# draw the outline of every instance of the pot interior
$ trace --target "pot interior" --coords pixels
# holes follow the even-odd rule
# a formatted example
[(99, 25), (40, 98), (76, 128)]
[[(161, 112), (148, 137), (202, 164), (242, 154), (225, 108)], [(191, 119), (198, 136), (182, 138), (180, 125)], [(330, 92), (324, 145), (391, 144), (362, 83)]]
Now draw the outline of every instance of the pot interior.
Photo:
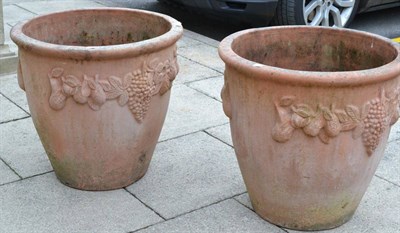
[(63, 12), (39, 17), (32, 20), (25, 24), (22, 30), (24, 34), (37, 40), (49, 43), (61, 45), (84, 46), (101, 46), (114, 45), (137, 42), (156, 37), (168, 32), (171, 28), (171, 24), (165, 19), (156, 15), (140, 12), (117, 10), (109, 10), (104, 9), (100, 10), (86, 10)]
[(338, 30), (318, 27), (312, 28), (309, 27), (289, 28), (280, 27), (254, 31), (235, 38), (232, 44), (232, 50), (237, 54), (245, 59), (270, 66), (293, 70), (330, 72), (333, 71), (351, 71), (375, 68), (389, 63), (395, 59), (397, 55), (397, 50), (389, 43), (376, 37), (348, 30)]

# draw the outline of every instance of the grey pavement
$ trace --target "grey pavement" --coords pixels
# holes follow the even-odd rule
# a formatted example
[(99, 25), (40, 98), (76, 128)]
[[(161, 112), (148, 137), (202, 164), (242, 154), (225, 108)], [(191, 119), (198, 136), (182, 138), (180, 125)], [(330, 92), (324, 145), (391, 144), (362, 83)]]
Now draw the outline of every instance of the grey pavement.
[[(223, 82), (224, 65), (217, 55), (218, 42), (185, 29), (184, 36), (178, 43), (178, 59), (180, 66), (180, 72), (173, 85), (170, 105), (165, 124), (147, 174), (140, 180), (125, 188), (111, 191), (97, 192), (81, 191), (64, 186), (57, 180), (33, 125), (25, 95), (18, 85), (15, 73), (7, 75), (0, 76), (0, 232), (173, 232), (295, 232), (274, 225), (260, 218), (253, 210), (247, 194), (236, 159), (230, 134), (229, 119), (223, 114), (220, 93)], [(348, 232), (387, 233), (400, 232), (400, 121), (392, 129), (385, 154), (373, 179), (355, 215), (349, 222), (338, 228), (323, 232), (336, 233)], [(106, 1), (72, 0), (65, 1), (37, 0), (3, 0), (6, 41), (15, 52), (17, 48), (6, 35), (15, 23), (29, 19), (40, 14), (67, 9), (98, 7), (107, 7), (107, 3), (118, 6), (116, 2)]]

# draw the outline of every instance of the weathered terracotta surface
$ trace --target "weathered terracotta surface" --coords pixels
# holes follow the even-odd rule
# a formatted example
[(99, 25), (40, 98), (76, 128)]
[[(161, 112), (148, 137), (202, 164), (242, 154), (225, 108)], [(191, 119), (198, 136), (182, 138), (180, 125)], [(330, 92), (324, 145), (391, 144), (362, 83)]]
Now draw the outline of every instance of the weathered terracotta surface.
[(225, 83), (222, 93), (224, 111), (229, 118), (235, 150), (253, 207), (260, 216), (271, 222), (288, 228), (304, 230), (316, 230), (332, 228), (342, 224), (351, 218), (370, 182), (384, 151), (391, 125), (395, 123), (399, 116), (400, 86), (400, 47), (386, 39), (370, 34), (350, 30), (315, 27), (277, 27), (275, 28), (251, 29), (233, 34), (222, 41), (219, 50), (220, 55), (226, 64)]
[(180, 23), (168, 16), (144, 11), (125, 9), (109, 8), (71, 11), (41, 16), (16, 26), (12, 29), (11, 37), (18, 46), (20, 62), (18, 76), (19, 86), (26, 91), (29, 106), (35, 126), (57, 176), (64, 184), (78, 189), (97, 190), (115, 189), (126, 186), (141, 178), (147, 170), (164, 121), (168, 105), (171, 85), (178, 71), (176, 43), (184, 31)]

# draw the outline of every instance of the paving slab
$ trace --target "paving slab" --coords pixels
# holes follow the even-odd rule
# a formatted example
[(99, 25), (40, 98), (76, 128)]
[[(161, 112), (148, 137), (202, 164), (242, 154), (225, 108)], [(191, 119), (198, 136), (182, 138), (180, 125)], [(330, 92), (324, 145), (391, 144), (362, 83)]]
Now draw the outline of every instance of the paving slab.
[[(10, 51), (16, 53), (17, 55), (18, 51), (18, 48), (16, 44), (11, 40), (10, 33), (12, 27), (10, 25), (6, 24), (4, 26), (4, 30), (5, 44), (9, 46)], [(0, 79), (1, 81), (1, 76)]]
[(202, 80), (189, 83), (188, 86), (205, 94), (210, 97), (219, 101), (222, 102), (221, 95), (221, 91), (224, 84), (224, 78), (223, 76), (219, 76), (217, 77), (209, 78)]
[(218, 47), (220, 42), (214, 39), (207, 37), (195, 32), (191, 31), (185, 29), (184, 31), (184, 35), (187, 37), (189, 37), (199, 41), (203, 42), (203, 43), (216, 48)]
[[(178, 56), (179, 72), (174, 82), (175, 83), (185, 83), (203, 79), (211, 77), (213, 77), (221, 75), (220, 73), (214, 70), (200, 64), (199, 64), (181, 56)], [(178, 50), (178, 55), (179, 53), (179, 48)]]
[(61, 11), (79, 9), (93, 8), (100, 7), (106, 7), (103, 5), (93, 1), (77, 0), (71, 0), (69, 1), (46, 1), (24, 2), (16, 4), (18, 6), (24, 9), (26, 9), (33, 13), (40, 15), (45, 14)]
[(12, 46), (16, 46), (11, 39), (10, 34), (10, 32), (12, 28), (12, 26), (7, 24), (4, 24), (4, 34), (5, 44), (8, 44), (10, 47), (10, 45)]
[(27, 118), (21, 120), (0, 124), (0, 133), (1, 137), (0, 144), (0, 150), (1, 152), (0, 157), (22, 177), (24, 178), (47, 172), (52, 170), (52, 168), (35, 129), (31, 118)]
[(181, 48), (180, 51), (180, 55), (191, 60), (204, 65), (222, 73), (224, 72), (224, 68), (225, 66), (223, 62), (219, 57), (217, 48), (206, 44), (201, 44), (193, 46)]
[(206, 132), (217, 138), (222, 141), (228, 144), (233, 147), (233, 145), (230, 128), (230, 124), (228, 123), (223, 125), (207, 129)]
[(393, 126), (392, 124), (391, 130), (389, 136), (388, 142), (394, 141), (396, 140), (400, 140), (400, 120), (398, 120)]
[[(400, 187), (377, 177), (374, 177), (356, 212), (351, 220), (343, 225), (335, 229), (323, 231), (319, 231), (317, 232), (336, 233), (353, 233), (357, 232), (370, 233), (396, 233), (400, 228), (400, 220), (399, 216), (400, 204)], [(244, 194), (234, 198), (238, 201), (252, 209), (251, 203), (247, 194)], [(287, 230), (291, 233), (301, 233), (301, 231)]]
[(246, 193), (239, 195), (233, 198), (236, 200), (247, 207), (248, 208), (252, 210), (253, 210), (253, 208), (251, 202), (249, 198), (249, 195)]
[(376, 172), (376, 175), (400, 186), (400, 151), (399, 153), (400, 147), (400, 140), (395, 140), (397, 141), (392, 141), (389, 143), (387, 145), (384, 156), (381, 161)]
[(274, 233), (284, 233), (285, 231), (263, 220), (251, 211), (234, 200), (230, 199), (193, 212), (183, 216), (158, 224), (152, 226), (143, 230), (137, 231), (141, 233), (176, 232), (187, 232), (210, 233), (222, 232), (237, 233), (255, 233), (259, 232)]
[(37, 15), (33, 13), (16, 5), (7, 5), (3, 7), (4, 18), (4, 22), (10, 25), (10, 26), (14, 26), (17, 22), (27, 20), (32, 18), (36, 16)]
[(58, 181), (53, 173), (47, 174), (0, 186), (0, 201), (2, 210), (0, 216), (0, 225), (3, 232), (60, 232), (124, 232), (133, 231), (161, 221), (162, 219), (123, 189), (103, 192), (96, 192), (82, 191), (70, 188), (62, 184)]
[(0, 162), (0, 186), (6, 183), (7, 183), (19, 180), (20, 179), (17, 174), (15, 174), (1, 159)]
[(0, 124), (6, 122), (15, 120), (27, 117), (29, 116), (28, 114), (16, 105), (6, 98), (1, 94), (0, 95)]
[(202, 44), (203, 43), (199, 41), (192, 38), (186, 36), (187, 32), (186, 30), (185, 30), (182, 38), (177, 42), (178, 50), (179, 52), (179, 48), (188, 47), (189, 47)]
[(205, 95), (184, 85), (176, 84), (172, 88), (172, 92), (169, 107), (164, 126), (159, 139), (161, 141), (195, 132), (212, 127), (224, 124), (228, 122), (228, 118), (224, 114), (222, 108), (222, 103), (210, 98)]
[(242, 193), (246, 191), (243, 182), (233, 149), (225, 144), (202, 132), (201, 132), (170, 140), (158, 144), (154, 156), (147, 174), (141, 180), (126, 188), (138, 198), (153, 209), (163, 217), (169, 219)]
[(11, 5), (14, 4), (19, 3), (26, 2), (37, 1), (35, 2), (42, 1), (53, 1), (51, 0), (3, 0), (3, 6)]
[(12, 74), (8, 75), (5, 75), (0, 77), (0, 93), (4, 95), (6, 97), (11, 100), (17, 105), (21, 108), (27, 113), (29, 113), (29, 108), (25, 92), (19, 87), (17, 78), (16, 74)]

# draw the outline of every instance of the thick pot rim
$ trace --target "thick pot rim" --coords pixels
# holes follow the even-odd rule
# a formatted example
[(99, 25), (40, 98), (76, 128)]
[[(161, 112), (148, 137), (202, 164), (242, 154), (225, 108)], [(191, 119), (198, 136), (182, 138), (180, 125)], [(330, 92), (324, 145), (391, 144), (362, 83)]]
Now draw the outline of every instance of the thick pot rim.
[[(11, 39), (17, 44), (19, 48), (35, 53), (48, 56), (81, 60), (100, 60), (120, 58), (132, 57), (161, 50), (175, 44), (182, 36), (183, 32), (183, 28), (181, 23), (170, 16), (154, 12), (144, 10), (110, 7), (109, 7), (107, 8), (93, 8), (74, 10), (62, 11), (39, 16), (25, 22), (21, 22), (14, 26), (10, 33)], [(34, 20), (46, 17), (53, 17), (62, 14), (85, 12), (100, 12), (98, 11), (111, 12), (128, 12), (145, 14), (166, 20), (171, 25), (170, 29), (165, 33), (156, 37), (132, 43), (102, 46), (85, 46), (65, 45), (49, 43), (39, 40), (33, 38), (24, 34), (23, 30), (24, 26)]]
[[(243, 30), (232, 34), (223, 39), (220, 44), (218, 49), (219, 55), (226, 65), (225, 69), (232, 68), (248, 77), (260, 79), (264, 79), (276, 82), (294, 85), (338, 87), (347, 86), (360, 86), (384, 81), (392, 79), (400, 75), (400, 45), (387, 38), (371, 33), (351, 29), (323, 27), (303, 26), (275, 26), (273, 27), (268, 27), (249, 29)], [(335, 71), (331, 72), (315, 71), (306, 71), (286, 69), (262, 64), (244, 58), (233, 51), (232, 46), (235, 40), (244, 35), (263, 31), (282, 30), (294, 30), (292, 29), (315, 30), (325, 30), (333, 33), (337, 32), (357, 34), (362, 36), (366, 36), (380, 41), (394, 48), (397, 53), (396, 57), (391, 62), (375, 68), (351, 71)]]

